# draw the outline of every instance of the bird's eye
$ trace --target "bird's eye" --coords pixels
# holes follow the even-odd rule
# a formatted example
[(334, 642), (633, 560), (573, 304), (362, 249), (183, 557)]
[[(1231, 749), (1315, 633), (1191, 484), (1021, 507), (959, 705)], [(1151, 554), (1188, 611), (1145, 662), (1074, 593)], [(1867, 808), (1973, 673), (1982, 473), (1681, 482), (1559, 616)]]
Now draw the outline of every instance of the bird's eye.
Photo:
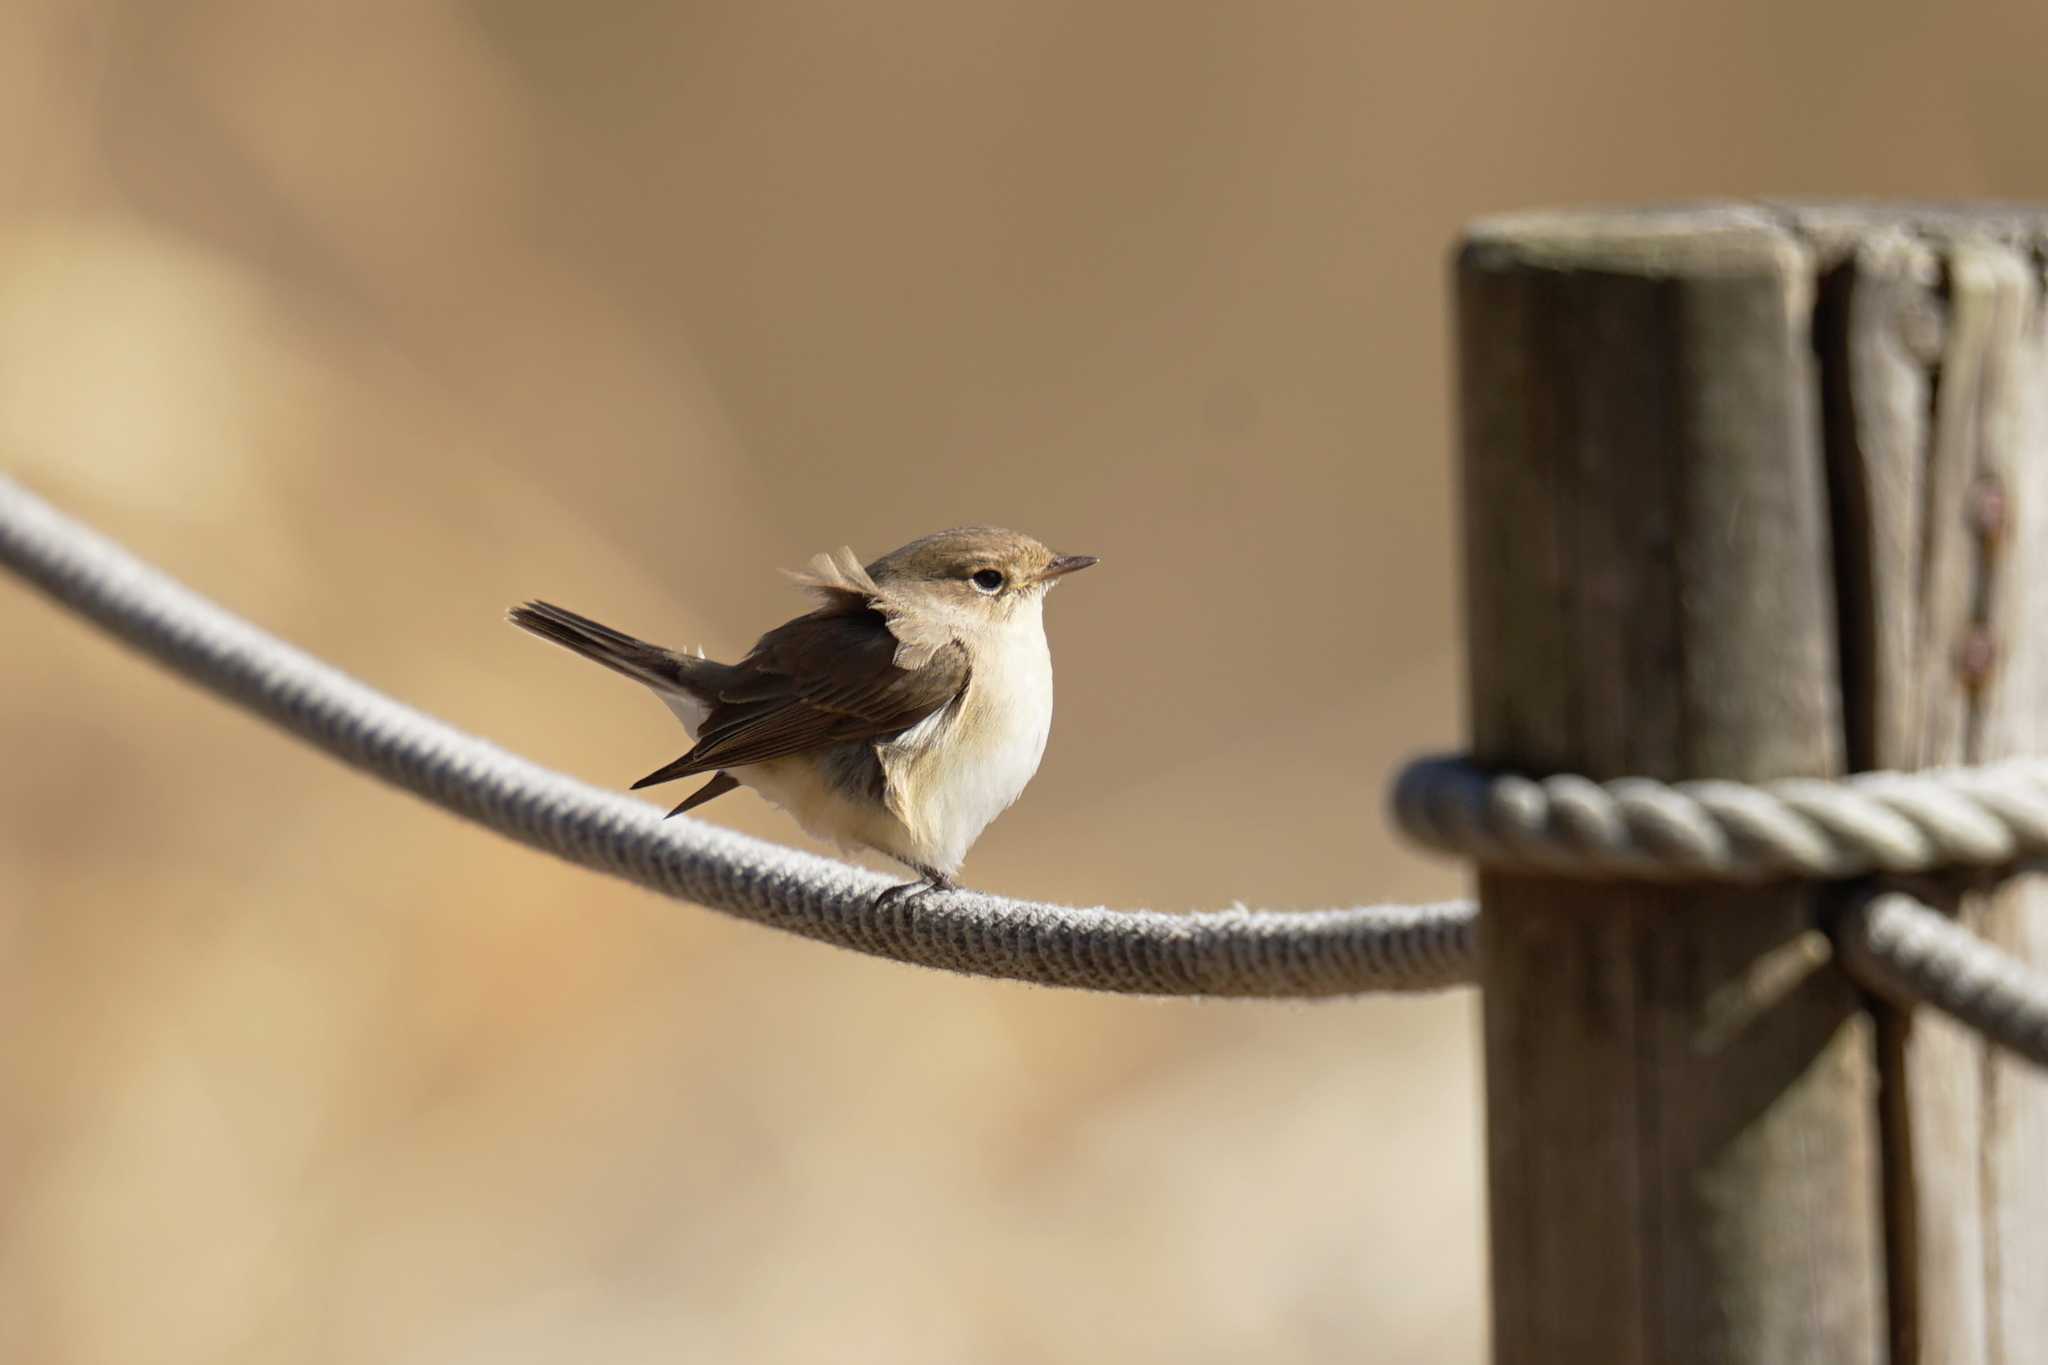
[(983, 569), (971, 575), (971, 581), (980, 591), (991, 595), (1001, 591), (1006, 581), (1004, 575), (999, 571), (992, 569)]

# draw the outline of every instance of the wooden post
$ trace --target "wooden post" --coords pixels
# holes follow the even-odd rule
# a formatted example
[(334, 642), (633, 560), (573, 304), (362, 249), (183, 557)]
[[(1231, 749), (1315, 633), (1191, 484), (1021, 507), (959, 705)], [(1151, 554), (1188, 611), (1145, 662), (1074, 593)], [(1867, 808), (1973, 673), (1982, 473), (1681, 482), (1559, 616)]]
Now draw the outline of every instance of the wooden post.
[[(1844, 725), (1819, 386), (1812, 331), (1819, 261), (1810, 243), (1762, 210), (1509, 217), (1474, 229), (1458, 260), (1471, 712), (1476, 756), (1524, 771), (1757, 780), (1843, 771)], [(1877, 1109), (1870, 1023), (1817, 933), (1823, 893), (1809, 886), (1664, 888), (1488, 874), (1481, 882), (1496, 1359), (1557, 1365), (1881, 1360), (1885, 1335)]]
[[(1519, 216), (1474, 229), (1459, 260), (1472, 719), (1477, 755), (1520, 770), (1753, 779), (2048, 754), (2048, 212), (1801, 207)], [(1496, 1354), (1511, 1362), (1872, 1361), (2015, 1365), (2048, 1357), (2048, 1079), (1938, 1016), (1859, 1001), (1826, 963), (1815, 932), (1829, 892), (1793, 884), (1747, 891), (1595, 885), (1489, 874), (1482, 882)], [(2048, 886), (2035, 877), (1920, 881), (1912, 889), (2024, 958), (2048, 966)]]
[[(2039, 267), (2048, 216), (1919, 212), (1910, 225), (1864, 210), (1805, 215), (1824, 258), (1820, 335), (1839, 536), (1851, 761), (1858, 766), (1908, 768), (2048, 754), (2048, 402), (2048, 351)], [(1934, 1013), (1905, 1014), (1878, 1006), (1894, 1362), (2008, 1365), (2048, 1358), (2048, 1076), (1992, 1051), (1980, 1037)], [(2035, 878), (1981, 892), (1962, 883), (1913, 889), (2023, 957), (2048, 963), (2048, 898)]]

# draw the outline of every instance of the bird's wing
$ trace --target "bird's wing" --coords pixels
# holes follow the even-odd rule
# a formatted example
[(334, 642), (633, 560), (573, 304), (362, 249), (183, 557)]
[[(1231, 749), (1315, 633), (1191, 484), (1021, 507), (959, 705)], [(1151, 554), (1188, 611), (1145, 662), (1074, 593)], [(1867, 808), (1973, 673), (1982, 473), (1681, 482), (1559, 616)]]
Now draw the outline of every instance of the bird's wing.
[(694, 749), (634, 785), (638, 788), (713, 769), (729, 769), (853, 741), (884, 738), (906, 731), (953, 701), (967, 686), (969, 667), (965, 649), (955, 641), (931, 651), (919, 667), (904, 668), (896, 662), (902, 644), (880, 611), (865, 606), (854, 610), (822, 610), (789, 622), (764, 636), (747, 659), (732, 667), (713, 694)]

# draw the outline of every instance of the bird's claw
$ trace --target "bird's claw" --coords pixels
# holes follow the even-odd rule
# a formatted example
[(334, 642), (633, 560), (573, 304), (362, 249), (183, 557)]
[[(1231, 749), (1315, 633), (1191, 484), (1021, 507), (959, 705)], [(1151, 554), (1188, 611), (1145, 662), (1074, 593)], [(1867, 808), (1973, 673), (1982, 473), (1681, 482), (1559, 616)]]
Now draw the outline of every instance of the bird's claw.
[(921, 879), (907, 882), (886, 888), (877, 894), (870, 904), (870, 911), (878, 911), (899, 900), (906, 902), (913, 901), (933, 892), (957, 890), (957, 886), (951, 878), (938, 874), (928, 874)]

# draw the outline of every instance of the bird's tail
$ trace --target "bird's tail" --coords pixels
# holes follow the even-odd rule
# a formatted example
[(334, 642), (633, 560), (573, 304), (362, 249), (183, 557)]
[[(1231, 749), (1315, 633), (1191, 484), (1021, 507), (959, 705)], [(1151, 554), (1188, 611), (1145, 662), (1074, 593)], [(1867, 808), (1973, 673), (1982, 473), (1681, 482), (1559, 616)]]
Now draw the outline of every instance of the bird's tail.
[(539, 600), (509, 610), (508, 619), (515, 625), (637, 681), (664, 695), (701, 703), (713, 693), (727, 666), (710, 660), (653, 645), (561, 607)]

